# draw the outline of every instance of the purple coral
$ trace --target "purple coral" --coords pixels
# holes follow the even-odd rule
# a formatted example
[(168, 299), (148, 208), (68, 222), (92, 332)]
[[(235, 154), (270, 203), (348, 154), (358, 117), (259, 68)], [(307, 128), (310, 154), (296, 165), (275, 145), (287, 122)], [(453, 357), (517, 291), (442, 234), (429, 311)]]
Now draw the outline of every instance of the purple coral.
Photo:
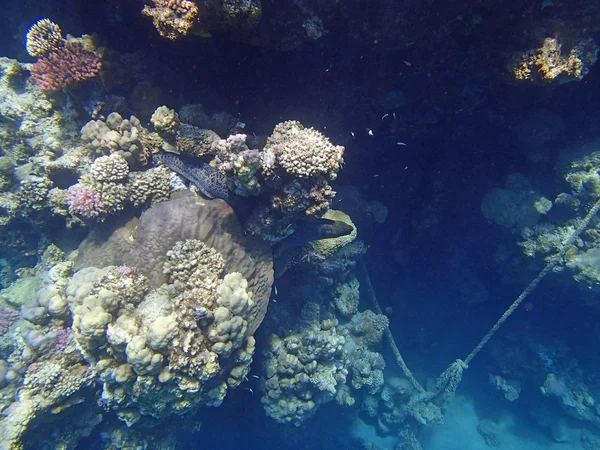
[(4, 336), (10, 327), (19, 317), (19, 312), (15, 310), (2, 306), (0, 306), (0, 336)]
[(70, 328), (61, 329), (56, 331), (56, 341), (54, 347), (55, 351), (63, 352), (67, 347), (73, 335), (73, 330)]
[(83, 49), (81, 45), (74, 43), (68, 43), (62, 47), (48, 54), (48, 56), (40, 59), (31, 66), (31, 80), (44, 92), (58, 91), (72, 84), (95, 77), (98, 73), (101, 67), (101, 61), (94, 53)]
[(69, 197), (67, 201), (71, 212), (88, 219), (97, 218), (101, 216), (104, 212), (104, 210), (101, 193), (95, 192), (88, 187), (78, 184), (76, 184), (68, 189)]

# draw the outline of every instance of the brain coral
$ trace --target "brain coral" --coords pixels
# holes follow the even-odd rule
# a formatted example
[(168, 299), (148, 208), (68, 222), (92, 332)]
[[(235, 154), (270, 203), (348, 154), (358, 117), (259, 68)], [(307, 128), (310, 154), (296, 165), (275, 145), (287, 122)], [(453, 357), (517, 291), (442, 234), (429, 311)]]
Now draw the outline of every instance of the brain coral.
[(134, 218), (124, 226), (114, 231), (108, 241), (99, 246), (92, 238), (81, 244), (76, 269), (93, 266), (123, 265), (135, 267), (148, 277), (153, 287), (158, 287), (168, 280), (162, 269), (167, 259), (167, 251), (171, 250), (177, 242), (193, 239), (201, 241), (221, 254), (224, 259), (226, 273), (239, 272), (248, 283), (248, 291), (252, 293), (252, 300), (247, 335), (253, 334), (262, 321), (266, 313), (273, 280), (273, 266), (271, 249), (266, 243), (258, 238), (246, 236), (233, 211), (225, 202), (219, 199), (211, 200), (202, 199), (189, 192), (182, 192), (169, 201), (155, 205), (142, 214), (141, 219)]

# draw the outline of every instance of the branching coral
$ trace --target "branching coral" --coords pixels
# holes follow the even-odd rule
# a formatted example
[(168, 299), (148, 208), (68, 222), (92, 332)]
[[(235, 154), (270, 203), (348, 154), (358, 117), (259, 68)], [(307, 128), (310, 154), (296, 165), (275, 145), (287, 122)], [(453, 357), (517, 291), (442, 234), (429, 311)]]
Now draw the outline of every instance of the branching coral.
[(44, 92), (48, 92), (57, 91), (76, 83), (93, 78), (98, 74), (101, 68), (101, 61), (94, 53), (83, 49), (78, 43), (67, 42), (64, 47), (57, 49), (39, 60), (31, 66), (31, 80), (35, 84)]
[[(327, 138), (317, 131), (303, 127), (299, 122), (287, 121), (277, 125), (259, 156), (260, 160), (263, 192), (269, 195), (269, 201), (256, 208), (248, 222), (248, 230), (271, 242), (277, 242), (287, 237), (294, 232), (294, 218), (321, 217), (328, 209), (335, 193), (327, 181), (335, 179), (343, 161), (344, 147), (332, 145)], [(254, 168), (247, 172), (254, 177)], [(254, 155), (247, 154), (251, 162)], [(254, 167), (252, 162), (246, 166)], [(220, 157), (221, 161), (226, 158)]]

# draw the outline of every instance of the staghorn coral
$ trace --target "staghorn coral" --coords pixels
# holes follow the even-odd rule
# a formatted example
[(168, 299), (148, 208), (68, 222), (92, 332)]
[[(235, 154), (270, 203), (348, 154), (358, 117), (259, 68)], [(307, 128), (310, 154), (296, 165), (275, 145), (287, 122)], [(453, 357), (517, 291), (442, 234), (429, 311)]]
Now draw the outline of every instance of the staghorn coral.
[(64, 45), (64, 41), (60, 27), (55, 23), (46, 18), (39, 20), (31, 26), (26, 35), (26, 50), (30, 56), (39, 58), (47, 56), (48, 54), (57, 50)]
[(71, 85), (80, 82), (93, 78), (99, 73), (102, 65), (100, 59), (92, 52), (85, 50), (79, 44), (71, 42), (67, 42), (64, 46), (50, 53), (46, 56), (40, 59), (31, 66), (31, 79), (33, 83), (39, 87), (42, 92), (47, 92), (58, 91)]
[(198, 12), (198, 7), (194, 2), (186, 0), (152, 0), (153, 6), (146, 5), (142, 10), (142, 14), (152, 19), (155, 27), (161, 36), (168, 39), (175, 40), (187, 35), (194, 25)]

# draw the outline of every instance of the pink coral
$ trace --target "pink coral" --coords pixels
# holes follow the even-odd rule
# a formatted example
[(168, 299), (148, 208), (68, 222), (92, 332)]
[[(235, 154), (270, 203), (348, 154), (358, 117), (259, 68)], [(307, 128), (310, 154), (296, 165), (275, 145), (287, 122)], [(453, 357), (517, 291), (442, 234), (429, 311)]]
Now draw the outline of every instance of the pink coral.
[(88, 219), (97, 218), (105, 212), (104, 210), (101, 193), (95, 192), (88, 187), (78, 184), (76, 184), (68, 189), (69, 198), (68, 199), (68, 204), (71, 212)]
[(63, 352), (67, 347), (74, 333), (72, 329), (69, 326), (68, 328), (62, 329), (57, 330), (56, 335), (56, 341), (54, 347), (55, 351)]
[(63, 47), (58, 49), (48, 54), (48, 56), (40, 59), (31, 66), (31, 80), (44, 92), (57, 91), (75, 83), (95, 77), (98, 73), (101, 67), (101, 61), (94, 53), (83, 49), (79, 44), (73, 43), (68, 43)]
[(13, 323), (18, 319), (20, 315), (18, 311), (12, 309), (4, 306), (0, 306), (0, 336), (3, 336), (8, 330)]

